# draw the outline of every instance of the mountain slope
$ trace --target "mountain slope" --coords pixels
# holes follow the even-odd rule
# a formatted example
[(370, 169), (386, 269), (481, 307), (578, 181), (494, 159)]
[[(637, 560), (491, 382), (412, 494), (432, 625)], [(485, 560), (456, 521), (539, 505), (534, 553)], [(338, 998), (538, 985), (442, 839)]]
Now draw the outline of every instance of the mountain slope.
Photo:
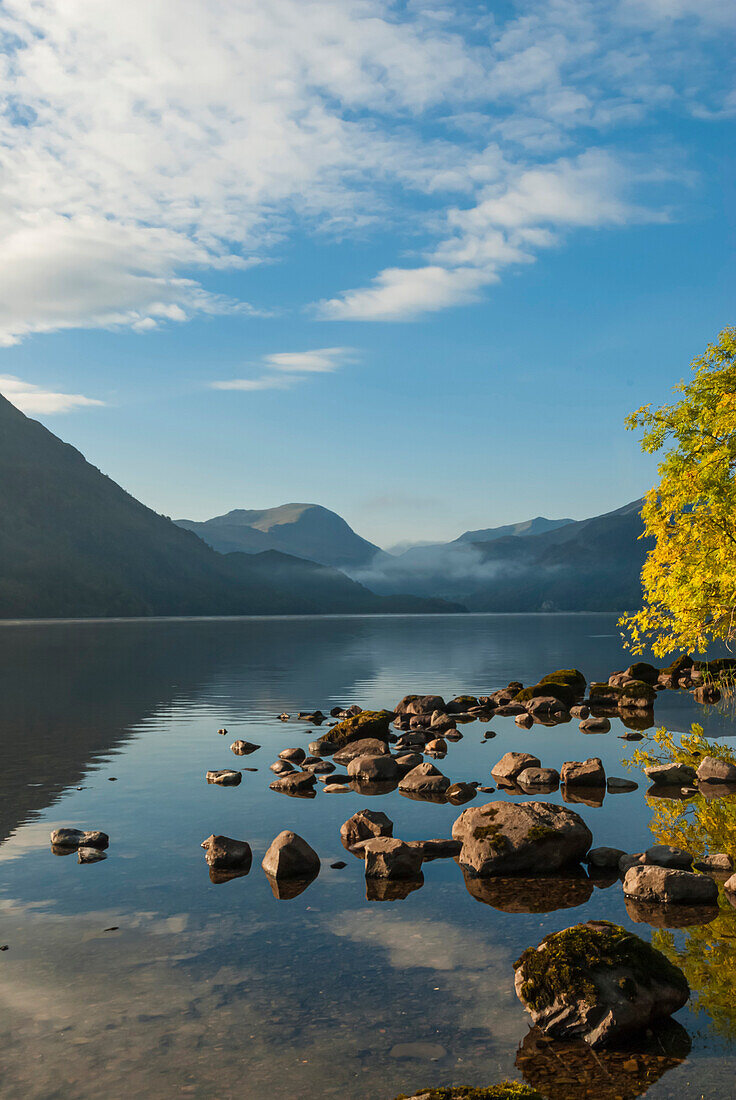
[(534, 517), (536, 518), (512, 524), (503, 525), (498, 527), (465, 532), (454, 541), (458, 543), (467, 542), (489, 542), (507, 536), (525, 537), (540, 534), (563, 527), (574, 522), (570, 519), (550, 520), (544, 517)]
[(333, 569), (281, 555), (276, 563), (267, 556), (220, 555), (193, 534), (147, 508), (36, 421), (31, 420), (0, 396), (0, 617), (80, 617), (150, 615), (216, 615), (290, 613), (331, 613), (450, 610), (437, 603), (381, 599)]
[(289, 504), (261, 511), (237, 509), (203, 522), (177, 520), (178, 525), (197, 534), (215, 549), (223, 553), (238, 551), (253, 553), (263, 550), (278, 550), (327, 565), (356, 567), (366, 564), (382, 552), (378, 547), (357, 535), (339, 515), (321, 506), (313, 504)]

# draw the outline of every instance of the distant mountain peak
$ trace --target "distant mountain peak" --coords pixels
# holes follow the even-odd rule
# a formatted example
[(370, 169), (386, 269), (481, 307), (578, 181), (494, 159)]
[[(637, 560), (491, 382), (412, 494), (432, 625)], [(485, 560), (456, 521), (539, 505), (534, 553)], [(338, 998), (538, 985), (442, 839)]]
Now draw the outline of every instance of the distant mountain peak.
[(489, 542), (501, 538), (510, 536), (517, 537), (527, 537), (558, 529), (575, 521), (568, 518), (562, 519), (550, 519), (540, 516), (531, 519), (496, 527), (465, 532), (454, 541), (459, 543), (472, 542)]

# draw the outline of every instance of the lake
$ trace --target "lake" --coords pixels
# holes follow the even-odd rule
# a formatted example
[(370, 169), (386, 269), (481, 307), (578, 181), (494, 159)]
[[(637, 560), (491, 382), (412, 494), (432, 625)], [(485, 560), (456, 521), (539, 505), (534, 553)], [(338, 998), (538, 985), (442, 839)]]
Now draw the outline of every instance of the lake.
[[(528, 912), (513, 893), (473, 897), (453, 859), (424, 864), (424, 886), (401, 900), (367, 901), (362, 863), (341, 848), (339, 825), (365, 805), (387, 812), (402, 840), (449, 836), (460, 807), (409, 800), (396, 792), (372, 799), (353, 791), (298, 800), (269, 790), (270, 766), (281, 749), (313, 740), (313, 726), (277, 715), (357, 703), (366, 708), (392, 706), (406, 693), (486, 694), (516, 678), (531, 684), (555, 668), (577, 666), (592, 680), (628, 666), (613, 615), (460, 615), (439, 617), (360, 617), (21, 623), (0, 624), (2, 767), (0, 778), (0, 975), (0, 1060), (3, 1099), (163, 1097), (386, 1100), (428, 1084), (491, 1084), (506, 1077), (524, 1079), (517, 1062), (548, 1078), (548, 1097), (603, 1096), (583, 1064), (528, 1045), (529, 1019), (513, 992), (513, 961), (546, 934), (591, 917), (611, 919), (649, 938), (651, 926), (630, 920), (618, 881), (606, 888), (585, 884), (549, 912)], [(490, 769), (509, 748), (535, 752), (546, 767), (600, 755), (609, 775), (633, 776), (641, 785), (635, 793), (607, 795), (601, 806), (576, 805), (599, 844), (638, 852), (652, 843), (645, 777), (621, 763), (635, 747), (619, 739), (620, 721), (606, 735), (586, 736), (573, 723), (521, 731), (510, 717), (493, 719), (494, 740), (482, 740), (489, 723), (469, 723), (439, 767), (454, 780), (491, 782)], [(627, 1091), (615, 1066), (600, 1061), (613, 1096), (732, 1097), (736, 1047), (722, 1022), (736, 1007), (708, 999), (710, 954), (703, 953), (703, 984), (677, 1019), (690, 1035), (691, 1054), (639, 1091)], [(272, 838), (287, 827), (305, 837), (323, 859), (320, 876), (297, 898), (277, 900), (259, 864)], [(711, 736), (736, 733), (729, 708), (701, 708), (686, 693), (664, 692), (657, 703), (656, 723), (682, 732), (699, 720)], [(217, 885), (211, 881), (200, 842), (213, 832), (249, 841), (254, 855), (251, 873)], [(51, 853), (49, 831), (60, 826), (104, 829), (112, 838), (106, 861), (89, 866)], [(709, 928), (714, 980), (736, 964), (727, 913)], [(252, 767), (237, 788), (207, 785), (207, 769)], [(228, 746), (239, 737), (263, 746), (249, 757), (235, 757)], [(677, 947), (694, 934), (687, 928), (670, 934)]]

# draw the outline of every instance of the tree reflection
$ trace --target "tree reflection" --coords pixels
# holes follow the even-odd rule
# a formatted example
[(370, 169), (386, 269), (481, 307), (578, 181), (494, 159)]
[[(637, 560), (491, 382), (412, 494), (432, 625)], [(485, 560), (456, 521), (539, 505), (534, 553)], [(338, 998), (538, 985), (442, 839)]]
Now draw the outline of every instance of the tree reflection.
[[(664, 927), (654, 932), (652, 943), (685, 972), (692, 991), (691, 1005), (697, 1011), (706, 1013), (716, 1030), (726, 1038), (736, 1039), (736, 911), (721, 888), (716, 918), (678, 933)], [(653, 812), (651, 829), (658, 843), (674, 845), (691, 853), (696, 861), (715, 853), (736, 853), (736, 792), (723, 787), (703, 794), (699, 792), (687, 800), (646, 797)], [(669, 731), (660, 728), (649, 742), (636, 750), (628, 764), (640, 766), (673, 762), (697, 765), (706, 754), (736, 764), (736, 753), (726, 745), (706, 738), (700, 725), (693, 725), (690, 734), (677, 738)]]

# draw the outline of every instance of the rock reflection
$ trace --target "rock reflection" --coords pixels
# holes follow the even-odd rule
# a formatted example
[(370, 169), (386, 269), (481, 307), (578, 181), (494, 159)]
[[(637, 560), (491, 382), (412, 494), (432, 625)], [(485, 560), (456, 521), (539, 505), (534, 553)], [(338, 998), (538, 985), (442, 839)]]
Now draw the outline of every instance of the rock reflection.
[(581, 786), (569, 787), (563, 786), (562, 791), (563, 802), (574, 804), (583, 804), (591, 807), (598, 808), (602, 806), (605, 798), (605, 787), (585, 787)]
[(464, 869), (463, 874), (466, 887), (470, 895), (480, 902), (501, 911), (512, 913), (545, 913), (560, 909), (572, 908), (585, 904), (593, 894), (593, 883), (581, 868), (578, 873), (555, 876), (520, 877), (494, 877), (482, 878), (471, 876)]
[(376, 797), (391, 793), (396, 790), (398, 784), (398, 780), (369, 781), (362, 781), (355, 779), (350, 783), (350, 787), (357, 793), (369, 797)]
[(404, 900), (412, 893), (424, 886), (424, 876), (420, 874), (419, 878), (408, 880), (396, 880), (373, 878), (366, 878), (366, 897), (368, 901), (391, 901)]
[(268, 880), (275, 898), (279, 900), (291, 900), (297, 897), (305, 891), (318, 876), (318, 871), (310, 876), (297, 878), (279, 879), (267, 874), (266, 877)]
[(592, 1049), (582, 1041), (571, 1043), (548, 1039), (538, 1028), (530, 1029), (516, 1055), (516, 1065), (528, 1083), (548, 1100), (632, 1100), (645, 1094), (664, 1074), (682, 1064), (690, 1052), (691, 1041), (687, 1031), (672, 1019), (647, 1032), (647, 1037), (635, 1037), (625, 1049)]
[(657, 928), (682, 928), (711, 923), (719, 914), (718, 905), (682, 905), (651, 902), (626, 896), (624, 899), (628, 915), (636, 923), (646, 923)]
[(430, 792), (423, 792), (400, 790), (399, 793), (405, 798), (426, 803), (447, 804), (448, 800), (445, 794)]
[(209, 867), (209, 876), (212, 883), (218, 885), (230, 882), (231, 880), (244, 877), (248, 875), (250, 868), (243, 870), (228, 870)]

